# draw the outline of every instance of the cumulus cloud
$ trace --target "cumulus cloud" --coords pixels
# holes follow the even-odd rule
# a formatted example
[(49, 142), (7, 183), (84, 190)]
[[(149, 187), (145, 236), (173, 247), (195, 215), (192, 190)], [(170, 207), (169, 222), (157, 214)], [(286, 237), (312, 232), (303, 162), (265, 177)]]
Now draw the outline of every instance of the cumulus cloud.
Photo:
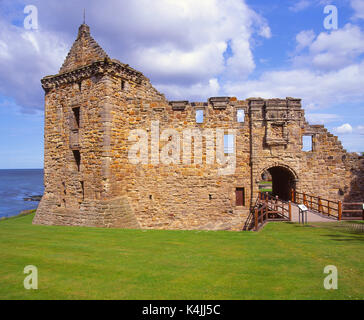
[[(126, 1), (111, 0), (104, 2), (95, 0), (89, 1), (48, 1), (35, 0), (31, 3), (38, 8), (39, 31), (27, 31), (21, 26), (13, 26), (14, 18), (6, 15), (10, 8), (24, 8), (28, 1), (23, 0), (3, 0), (0, 4), (0, 16), (0, 67), (2, 71), (0, 75), (0, 94), (13, 96), (17, 103), (29, 109), (43, 108), (43, 95), (39, 80), (45, 75), (57, 73), (77, 34), (77, 29), (82, 20), (83, 8), (87, 8), (86, 21), (91, 27), (91, 32), (94, 37), (110, 56), (133, 66), (150, 78), (155, 86), (163, 89), (168, 98), (176, 98), (184, 94), (184, 98), (206, 99), (205, 93), (219, 94), (220, 85), (217, 79), (240, 79), (248, 77), (256, 68), (252, 50), (255, 37), (271, 38), (271, 32), (267, 21), (241, 0), (197, 0), (176, 1), (168, 0), (156, 0), (152, 2), (148, 0)], [(21, 10), (15, 18), (22, 22), (25, 16)]]
[(261, 77), (256, 80), (252, 80), (225, 84), (224, 90), (230, 95), (236, 96), (257, 97), (267, 98), (276, 97), (284, 98), (290, 96), (303, 98), (304, 105), (309, 105), (313, 109), (321, 109), (326, 108), (333, 104), (361, 101), (364, 99), (364, 92), (362, 89), (362, 83), (364, 83), (364, 62), (349, 66), (336, 71), (321, 73), (315, 70), (311, 70), (307, 68), (278, 71), (269, 71), (264, 73)]
[(354, 61), (364, 53), (364, 33), (358, 25), (346, 24), (343, 28), (330, 32), (322, 32), (316, 37), (312, 30), (300, 32), (296, 37), (297, 45), (296, 50), (299, 51), (307, 47), (309, 53), (298, 54), (293, 59), (295, 65), (300, 67), (309, 65), (316, 69), (326, 71), (335, 70), (353, 64)]
[(166, 92), (168, 91), (171, 96), (178, 100), (184, 100), (187, 96), (193, 101), (201, 101), (199, 100), (205, 101), (207, 96), (208, 97), (218, 96), (220, 91), (220, 86), (218, 81), (216, 78), (209, 79), (207, 84), (203, 82), (190, 85), (180, 86), (182, 85), (167, 85), (161, 84), (157, 85), (157, 89), (162, 92)]
[(52, 32), (47, 32), (28, 31), (19, 27), (7, 24), (2, 21), (0, 23), (0, 68), (1, 72), (0, 77), (0, 93), (7, 96), (15, 99), (18, 104), (25, 107), (29, 111), (32, 109), (43, 109), (43, 104), (42, 100), (43, 94), (40, 83), (40, 79), (46, 75), (57, 72), (58, 69), (64, 58), (67, 51), (65, 43), (60, 36)]
[[(43, 76), (57, 72), (76, 36), (78, 27), (82, 20), (83, 7), (87, 8), (86, 21), (91, 27), (92, 35), (111, 57), (122, 61), (141, 71), (150, 78), (153, 84), (170, 99), (206, 100), (209, 96), (228, 95), (241, 98), (260, 96), (265, 98), (293, 96), (303, 98), (304, 108), (314, 110), (349, 101), (363, 101), (364, 65), (362, 58), (364, 51), (364, 38), (362, 30), (357, 26), (350, 24), (339, 30), (317, 34), (312, 30), (304, 30), (296, 35), (296, 47), (290, 64), (285, 68), (264, 72), (257, 78), (251, 78), (256, 67), (253, 51), (257, 38), (268, 38), (272, 36), (267, 20), (240, 0), (216, 0), (186, 1), (155, 0), (152, 6), (150, 0), (124, 1), (111, 0), (106, 2), (95, 1), (46, 1), (35, 0), (31, 2), (38, 7), (39, 29), (36, 33), (10, 24), (15, 18), (4, 15), (5, 10), (0, 10), (0, 66), (0, 94), (14, 98), (18, 104), (30, 110), (43, 108), (43, 93), (39, 81)], [(3, 0), (0, 4), (10, 8), (16, 4), (21, 8), (27, 2), (18, 0)], [(21, 10), (17, 19), (22, 21), (24, 16)], [(327, 117), (325, 121), (334, 120)]]
[(335, 127), (335, 132), (342, 134), (346, 134), (354, 132), (353, 131), (353, 129), (351, 125), (347, 123), (346, 123), (342, 125), (336, 128)]
[(303, 99), (303, 104), (306, 109), (313, 110), (328, 108), (334, 104), (363, 101), (364, 95), (361, 84), (364, 83), (364, 61), (362, 57), (364, 50), (364, 32), (357, 26), (348, 23), (344, 28), (330, 32), (323, 32), (317, 35), (311, 30), (304, 30), (296, 35), (296, 48), (291, 57), (293, 63), (291, 68), (265, 72), (258, 78), (253, 80), (229, 82), (224, 84), (224, 90), (229, 95), (270, 98), (275, 97), (284, 98), (288, 96), (299, 97)]
[(354, 127), (348, 123), (346, 123), (342, 125), (333, 129), (336, 135), (337, 133), (338, 135), (340, 140), (347, 150), (354, 152), (362, 153), (364, 150), (363, 151), (364, 139), (364, 125), (359, 125), (355, 127)]
[(298, 51), (298, 52), (311, 45), (316, 37), (316, 36), (313, 30), (305, 30), (296, 35), (296, 40), (297, 44), (296, 51)]

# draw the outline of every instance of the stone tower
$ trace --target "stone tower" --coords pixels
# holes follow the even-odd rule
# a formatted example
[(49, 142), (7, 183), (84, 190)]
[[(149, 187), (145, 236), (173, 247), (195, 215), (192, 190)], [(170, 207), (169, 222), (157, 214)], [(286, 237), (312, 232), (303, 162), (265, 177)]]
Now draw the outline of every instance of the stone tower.
[(116, 80), (119, 84), (128, 82), (128, 85), (142, 85), (148, 81), (142, 74), (115, 60), (111, 60), (90, 34), (90, 27), (83, 23), (79, 29), (77, 38), (73, 45), (57, 75), (45, 77), (41, 82), (45, 92), (45, 147), (44, 170), (45, 194), (38, 208), (34, 223), (106, 226), (139, 227), (139, 224), (131, 212), (128, 202), (121, 198), (110, 200), (111, 133), (112, 125), (112, 98), (114, 94), (113, 84)]
[[(258, 184), (264, 172), (269, 172), (273, 180), (273, 192), (286, 199), (291, 188), (335, 200), (364, 201), (363, 159), (344, 150), (340, 142), (322, 126), (312, 125), (306, 122), (300, 99), (268, 99), (254, 98), (239, 100), (234, 97), (212, 97), (206, 102), (168, 101), (151, 84), (145, 76), (128, 65), (110, 58), (91, 36), (89, 27), (84, 24), (79, 27), (78, 35), (58, 74), (42, 78), (42, 85), (45, 91), (45, 137), (44, 176), (45, 191), (33, 222), (37, 224), (94, 226), (105, 227), (177, 229), (220, 229), (241, 230), (258, 193)], [(231, 136), (230, 132), (234, 132), (233, 147), (235, 170), (227, 174), (221, 174), (222, 159), (218, 152), (225, 136)], [(144, 149), (140, 149), (141, 161), (131, 161), (130, 154), (137, 140), (136, 135), (146, 143)], [(302, 151), (302, 139), (306, 136), (312, 140), (312, 150)], [(222, 156), (228, 156), (232, 151), (223, 151)], [(203, 119), (195, 121), (197, 112)], [(185, 157), (192, 149), (191, 158)], [(168, 150), (171, 140), (174, 147)], [(169, 162), (162, 162), (163, 155)], [(193, 133), (189, 141), (187, 133)], [(173, 158), (170, 153), (179, 155)]]

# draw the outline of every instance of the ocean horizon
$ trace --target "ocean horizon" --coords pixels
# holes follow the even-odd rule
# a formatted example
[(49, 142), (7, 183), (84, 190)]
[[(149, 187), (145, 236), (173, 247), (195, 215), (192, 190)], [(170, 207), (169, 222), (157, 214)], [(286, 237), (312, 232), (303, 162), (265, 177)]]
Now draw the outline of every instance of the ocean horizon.
[(10, 217), (19, 214), (21, 211), (35, 209), (38, 207), (39, 202), (33, 201), (25, 201), (24, 198), (39, 195), (43, 195), (44, 189), (43, 181), (44, 171), (43, 169), (0, 169), (0, 217)]

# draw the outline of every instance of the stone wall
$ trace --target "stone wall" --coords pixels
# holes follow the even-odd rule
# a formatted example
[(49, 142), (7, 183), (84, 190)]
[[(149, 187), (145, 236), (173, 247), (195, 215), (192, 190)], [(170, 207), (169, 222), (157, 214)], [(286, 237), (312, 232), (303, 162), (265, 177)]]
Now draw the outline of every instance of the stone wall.
[[(120, 80), (116, 77), (113, 82), (114, 92), (112, 104), (113, 108), (113, 127), (111, 139), (112, 159), (110, 180), (111, 190), (110, 198), (124, 193), (131, 201), (140, 225), (144, 228), (181, 228), (186, 229), (203, 228), (212, 229), (217, 228), (221, 229), (240, 228), (248, 212), (250, 197), (249, 138), (249, 122), (241, 123), (236, 122), (236, 112), (237, 108), (247, 109), (246, 102), (239, 102), (234, 99), (228, 99), (225, 109), (214, 109), (212, 105), (207, 103), (191, 103), (181, 102), (169, 103), (164, 99), (157, 99), (146, 92), (141, 97), (138, 87), (131, 86), (124, 97), (120, 96)], [(182, 142), (181, 147), (180, 160), (178, 164), (152, 164), (151, 151), (151, 127), (153, 121), (158, 121), (160, 133), (167, 129), (176, 129), (182, 139), (185, 128), (202, 130), (221, 128), (229, 129), (236, 128), (239, 132), (236, 143), (237, 147), (237, 169), (235, 174), (227, 176), (219, 175), (218, 171), (221, 166), (216, 163), (207, 164), (204, 157), (202, 163), (195, 163), (191, 158), (191, 164), (183, 164)], [(128, 152), (134, 142), (129, 142), (128, 138), (132, 129), (145, 129), (148, 133), (148, 164), (131, 164), (128, 158)], [(245, 187), (246, 197), (246, 207), (237, 208), (235, 204), (235, 189), (237, 187)], [(204, 123), (196, 124), (196, 109), (204, 110)], [(203, 138), (203, 155), (206, 156), (206, 143)], [(164, 145), (168, 142), (161, 142), (158, 151), (162, 152)]]

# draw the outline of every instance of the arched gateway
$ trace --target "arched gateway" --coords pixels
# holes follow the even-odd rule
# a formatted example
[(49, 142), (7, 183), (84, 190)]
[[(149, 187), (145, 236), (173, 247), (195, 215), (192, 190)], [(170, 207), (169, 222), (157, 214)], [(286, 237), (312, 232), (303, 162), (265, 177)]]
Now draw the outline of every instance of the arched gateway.
[(283, 200), (290, 200), (290, 191), (296, 187), (296, 177), (293, 171), (289, 168), (285, 166), (273, 166), (266, 170), (271, 174), (272, 180), (272, 194), (278, 197)]

